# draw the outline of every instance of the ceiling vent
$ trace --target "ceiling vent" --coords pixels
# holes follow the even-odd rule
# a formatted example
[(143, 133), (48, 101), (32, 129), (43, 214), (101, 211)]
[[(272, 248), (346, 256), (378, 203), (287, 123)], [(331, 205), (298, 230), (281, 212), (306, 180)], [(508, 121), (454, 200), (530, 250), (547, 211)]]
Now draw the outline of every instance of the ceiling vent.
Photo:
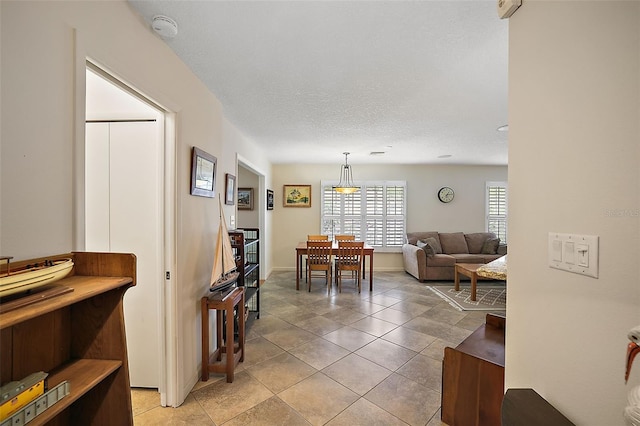
[(371, 157), (372, 156), (376, 156), (383, 155), (387, 152), (381, 151), (374, 151), (370, 152)]

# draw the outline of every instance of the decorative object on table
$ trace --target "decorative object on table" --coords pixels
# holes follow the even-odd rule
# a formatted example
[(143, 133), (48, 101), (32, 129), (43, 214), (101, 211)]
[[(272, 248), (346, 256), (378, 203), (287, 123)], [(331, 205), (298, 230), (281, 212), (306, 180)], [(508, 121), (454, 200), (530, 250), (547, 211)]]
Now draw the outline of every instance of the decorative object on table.
[(311, 207), (311, 185), (283, 185), (283, 203), (284, 207)]
[[(624, 414), (625, 421), (627, 425), (636, 426), (640, 426), (640, 385), (631, 388), (628, 394), (628, 406), (625, 407)], [(625, 373), (625, 384), (627, 383), (631, 370), (634, 359), (640, 352), (640, 324), (629, 331), (628, 335), (627, 335), (630, 341), (627, 348), (627, 353)]]
[(448, 203), (452, 201), (453, 201), (455, 195), (453, 189), (449, 187), (443, 187), (441, 188), (440, 188), (437, 195), (439, 200), (444, 203)]
[(349, 152), (344, 152), (345, 158), (345, 164), (341, 166), (340, 179), (339, 184), (332, 188), (337, 192), (345, 194), (353, 193), (361, 189), (353, 183), (352, 171), (351, 167), (348, 163), (348, 158)]
[(235, 193), (236, 189), (235, 187), (236, 177), (228, 173), (226, 174), (225, 191), (225, 205), (235, 205)]
[(453, 307), (460, 311), (506, 311), (506, 286), (494, 285), (484, 285), (479, 281), (476, 291), (476, 301), (471, 301), (471, 289), (468, 287), (463, 287), (458, 291), (455, 290), (454, 286), (448, 285), (428, 286), (427, 288), (447, 302)]
[(219, 206), (220, 210), (219, 214), (220, 218), (219, 226), (214, 255), (214, 259), (211, 276), (210, 292), (226, 292), (232, 290), (236, 285), (239, 274), (236, 270), (236, 263), (225, 219), (223, 213), (222, 202), (219, 198)]
[(213, 198), (215, 197), (215, 183), (217, 160), (215, 157), (196, 147), (192, 147), (192, 154), (191, 187), (191, 195), (194, 195)]
[(273, 210), (274, 208), (274, 194), (273, 190), (267, 189), (266, 204), (266, 209), (269, 210)]
[(10, 265), (11, 256), (2, 256), (0, 260), (6, 261), (6, 268), (0, 274), (0, 297), (8, 296), (17, 293), (22, 292), (53, 283), (67, 276), (72, 270), (74, 263), (72, 259), (45, 260), (39, 263), (30, 264), (12, 271)]
[(238, 210), (253, 210), (253, 188), (238, 188)]

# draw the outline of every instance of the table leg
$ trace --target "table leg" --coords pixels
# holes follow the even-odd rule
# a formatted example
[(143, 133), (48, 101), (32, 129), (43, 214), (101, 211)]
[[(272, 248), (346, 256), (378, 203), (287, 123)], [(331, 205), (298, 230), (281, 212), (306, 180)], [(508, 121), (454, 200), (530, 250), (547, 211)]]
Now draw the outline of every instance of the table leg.
[(296, 253), (296, 290), (299, 290), (300, 273), (301, 267), (300, 267), (302, 256), (298, 254), (297, 250)]
[(370, 284), (370, 292), (372, 292), (373, 288), (373, 252), (369, 257), (369, 264), (370, 274), (369, 278)]
[(227, 383), (232, 383), (234, 378), (234, 311), (233, 306), (228, 306), (226, 309), (226, 335), (225, 339), (226, 357), (226, 379)]
[(471, 272), (471, 299), (472, 301), (476, 301), (476, 297), (477, 279), (478, 275), (474, 272)]
[(209, 318), (208, 313), (207, 298), (203, 297), (201, 300), (202, 336), (202, 358), (201, 375), (201, 379), (203, 382), (208, 380), (209, 376), (208, 368), (209, 362)]
[(454, 267), (454, 287), (455, 291), (459, 291), (459, 285), (460, 281), (458, 267), (456, 264)]

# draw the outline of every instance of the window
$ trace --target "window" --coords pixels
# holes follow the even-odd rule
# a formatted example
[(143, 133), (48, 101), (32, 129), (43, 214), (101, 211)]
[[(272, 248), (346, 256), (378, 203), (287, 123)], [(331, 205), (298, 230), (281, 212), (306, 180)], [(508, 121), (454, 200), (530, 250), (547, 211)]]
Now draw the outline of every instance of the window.
[(500, 238), (502, 244), (507, 242), (507, 182), (486, 182), (486, 228), (488, 232), (493, 232), (496, 236)]
[(366, 241), (369, 245), (379, 248), (400, 248), (404, 242), (406, 229), (406, 181), (375, 181), (365, 182), (360, 184), (361, 189), (353, 194), (341, 194), (333, 190), (333, 186), (339, 182), (327, 181), (321, 182), (322, 193), (321, 208), (321, 232), (332, 237), (337, 234), (354, 234), (357, 240)]

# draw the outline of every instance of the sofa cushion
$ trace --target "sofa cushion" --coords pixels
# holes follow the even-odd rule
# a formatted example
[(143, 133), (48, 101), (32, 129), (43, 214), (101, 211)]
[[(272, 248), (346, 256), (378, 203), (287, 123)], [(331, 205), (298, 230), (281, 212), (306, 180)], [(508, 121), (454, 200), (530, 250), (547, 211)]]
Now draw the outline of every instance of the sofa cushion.
[(436, 254), (427, 260), (427, 264), (428, 268), (433, 267), (452, 267), (456, 264), (456, 259), (452, 256), (445, 254)]
[(484, 255), (476, 254), (451, 254), (450, 256), (454, 258), (456, 263), (465, 263), (478, 264), (482, 264), (486, 263)]
[(480, 232), (478, 233), (470, 233), (464, 235), (468, 248), (468, 253), (478, 254), (482, 253), (483, 245), (488, 239), (496, 238), (496, 235), (494, 233), (486, 232)]
[(438, 243), (440, 243), (438, 232), (434, 231), (429, 231), (431, 232), (415, 232), (407, 233), (407, 243), (411, 244), (416, 245), (418, 240), (425, 240), (428, 238), (435, 238)]
[(440, 233), (439, 237), (443, 253), (450, 254), (456, 254), (463, 253), (468, 254), (469, 252), (466, 240), (462, 231), (457, 233)]
[(481, 254), (496, 254), (500, 242), (500, 238), (490, 238), (485, 241), (483, 245), (482, 244)]

